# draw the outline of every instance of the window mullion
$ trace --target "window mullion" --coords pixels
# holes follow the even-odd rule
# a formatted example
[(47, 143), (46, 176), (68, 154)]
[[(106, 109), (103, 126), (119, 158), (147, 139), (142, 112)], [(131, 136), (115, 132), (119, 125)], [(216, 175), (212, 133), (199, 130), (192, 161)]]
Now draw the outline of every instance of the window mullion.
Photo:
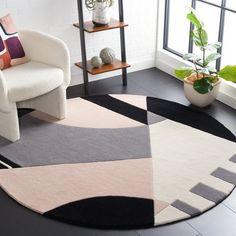
[(163, 48), (166, 49), (168, 48), (168, 44), (169, 32), (169, 27), (170, 11), (170, 0), (165, 0), (165, 12), (164, 27), (164, 31), (163, 44)]
[[(191, 37), (191, 33), (190, 35), (191, 32), (194, 28), (193, 24), (190, 23), (189, 39), (189, 45), (188, 52), (191, 53), (193, 52), (193, 41)], [(196, 7), (196, 0), (192, 0), (191, 6), (194, 10)]]
[[(225, 13), (226, 1), (228, 0), (222, 0), (221, 8), (220, 23), (219, 28), (218, 41), (221, 42), (222, 42), (222, 47), (218, 49), (218, 53), (222, 53), (223, 42), (224, 30), (225, 17)], [(221, 58), (219, 58), (216, 62), (216, 69), (219, 70), (220, 70), (221, 62)]]

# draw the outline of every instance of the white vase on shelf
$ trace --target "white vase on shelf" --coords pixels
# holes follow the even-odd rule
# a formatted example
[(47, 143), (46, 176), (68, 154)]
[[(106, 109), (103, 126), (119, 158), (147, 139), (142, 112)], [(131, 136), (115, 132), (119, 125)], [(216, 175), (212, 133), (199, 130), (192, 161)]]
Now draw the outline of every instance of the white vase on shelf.
[(107, 2), (95, 2), (94, 4), (94, 8), (92, 14), (93, 14), (92, 18), (93, 20), (93, 24), (96, 26), (102, 26), (106, 25), (110, 23), (110, 8), (107, 4)]

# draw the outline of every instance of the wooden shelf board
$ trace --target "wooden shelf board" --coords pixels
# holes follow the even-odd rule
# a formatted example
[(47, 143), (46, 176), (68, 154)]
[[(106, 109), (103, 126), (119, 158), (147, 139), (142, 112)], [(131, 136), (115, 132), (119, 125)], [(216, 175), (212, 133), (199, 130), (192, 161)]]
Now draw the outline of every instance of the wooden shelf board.
[[(128, 26), (129, 25), (124, 22), (121, 22), (117, 20), (112, 18), (109, 24), (105, 26), (99, 26), (101, 27), (94, 26), (94, 24), (90, 21), (84, 22), (84, 30), (89, 33), (92, 33), (102, 31), (108, 30), (112, 29), (121, 28)], [(72, 25), (76, 26), (75, 27), (79, 28), (79, 23), (76, 23)]]
[[(104, 73), (112, 71), (121, 69), (130, 67), (130, 65), (117, 59), (116, 58), (112, 64), (104, 65), (102, 67), (98, 68), (93, 68), (91, 65), (90, 59), (88, 62), (87, 60), (87, 69), (88, 73), (92, 74), (93, 75)], [(78, 62), (80, 63), (75, 63), (75, 65), (82, 69), (83, 69), (83, 67), (82, 62)]]

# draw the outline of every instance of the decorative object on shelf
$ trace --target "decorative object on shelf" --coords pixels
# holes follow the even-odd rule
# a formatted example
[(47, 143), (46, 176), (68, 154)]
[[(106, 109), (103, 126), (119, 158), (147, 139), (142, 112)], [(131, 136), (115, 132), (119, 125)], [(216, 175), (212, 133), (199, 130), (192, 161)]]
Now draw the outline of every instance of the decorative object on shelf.
[(110, 64), (114, 61), (115, 57), (115, 51), (113, 49), (109, 48), (105, 48), (101, 50), (100, 55), (101, 59), (104, 64)]
[(110, 20), (110, 7), (113, 5), (114, 1), (115, 0), (85, 0), (85, 4), (88, 10), (92, 10), (93, 17), (92, 15), (93, 20), (93, 24), (96, 26), (103, 26), (109, 24)]
[(194, 26), (191, 32), (191, 36), (194, 44), (201, 50), (202, 54), (201, 56), (194, 53), (187, 53), (183, 55), (183, 59), (190, 61), (193, 65), (193, 67), (183, 67), (175, 69), (175, 75), (179, 78), (184, 79), (184, 89), (185, 95), (190, 102), (194, 105), (201, 107), (205, 107), (212, 103), (218, 95), (221, 79), (221, 78), (229, 81), (236, 82), (236, 65), (232, 66), (227, 66), (219, 71), (215, 68), (211, 66), (211, 63), (215, 63), (216, 60), (221, 57), (221, 54), (216, 51), (222, 47), (221, 42), (211, 43), (208, 42), (208, 34), (204, 28), (204, 24), (197, 16), (194, 11), (194, 9), (190, 8), (190, 12), (187, 14), (187, 18), (192, 24)]
[(93, 68), (97, 68), (101, 67), (103, 63), (102, 64), (102, 60), (99, 56), (95, 56), (91, 58), (91, 64)]

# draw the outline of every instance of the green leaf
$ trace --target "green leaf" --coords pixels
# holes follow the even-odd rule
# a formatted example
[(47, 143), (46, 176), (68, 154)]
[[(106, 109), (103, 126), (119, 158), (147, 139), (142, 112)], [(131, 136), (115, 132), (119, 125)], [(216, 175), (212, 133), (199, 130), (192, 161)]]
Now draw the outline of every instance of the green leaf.
[(208, 43), (208, 35), (206, 31), (202, 28), (199, 28), (190, 32), (190, 36), (193, 40), (196, 46), (201, 47), (203, 47), (207, 45)]
[(199, 39), (198, 34), (195, 30), (191, 31), (190, 32), (190, 36), (193, 40), (194, 39), (198, 40)]
[(209, 72), (213, 73), (217, 73), (217, 70), (214, 68), (209, 66), (205, 67), (207, 68)]
[(200, 46), (206, 46), (208, 43), (208, 36), (207, 32), (203, 29), (199, 29), (199, 33), (200, 39), (202, 45)]
[(191, 37), (198, 39), (200, 39), (199, 32), (199, 30), (197, 29), (195, 29), (191, 31)]
[(206, 77), (203, 78), (199, 80), (194, 81), (194, 82), (193, 86), (196, 91), (201, 94), (205, 94), (211, 91), (212, 91), (213, 87), (212, 82), (211, 84), (210, 78)]
[(203, 25), (196, 15), (192, 12), (194, 11), (191, 11), (191, 12), (187, 14), (187, 19), (191, 21), (190, 22), (196, 27), (199, 28), (203, 27)]
[(211, 62), (216, 60), (221, 57), (221, 54), (217, 53), (213, 53), (211, 54), (207, 57), (205, 61), (206, 65), (207, 65)]
[(189, 67), (179, 67), (181, 68), (177, 68), (175, 71), (175, 74), (177, 78), (183, 79), (189, 76), (194, 72), (193, 68)]
[(216, 43), (205, 45), (207, 46), (204, 46), (205, 49), (211, 51), (216, 50), (220, 48), (221, 48), (222, 44), (221, 42), (216, 42)]
[(194, 44), (198, 47), (202, 47), (202, 43), (199, 39), (193, 38), (193, 40)]
[(199, 41), (200, 43), (200, 39), (199, 30), (194, 30), (190, 32), (190, 37), (195, 41)]
[(222, 78), (228, 81), (231, 81), (236, 83), (236, 65), (230, 66), (232, 65), (227, 65), (229, 66), (226, 66), (222, 69), (219, 71), (218, 75)]
[(184, 54), (182, 58), (185, 60), (196, 61), (200, 60), (201, 58), (197, 55), (193, 53), (187, 53), (185, 54)]
[(203, 67), (203, 68), (198, 69), (198, 72), (204, 74), (210, 74), (210, 70), (209, 72), (208, 68)]

